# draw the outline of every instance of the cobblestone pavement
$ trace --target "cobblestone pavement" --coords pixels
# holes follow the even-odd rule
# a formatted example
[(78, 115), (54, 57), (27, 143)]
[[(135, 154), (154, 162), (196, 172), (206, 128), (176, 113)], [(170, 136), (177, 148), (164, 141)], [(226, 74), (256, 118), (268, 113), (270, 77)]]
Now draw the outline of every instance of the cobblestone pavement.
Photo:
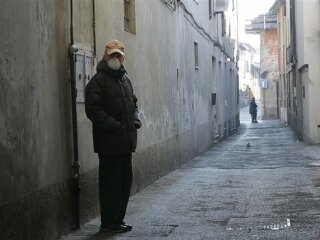
[(314, 240), (320, 238), (320, 146), (307, 146), (303, 143), (297, 141), (292, 131), (286, 126), (277, 121), (259, 121), (259, 123), (249, 123), (250, 117), (245, 107), (241, 112), (241, 126), (238, 132), (223, 142), (218, 144), (200, 156), (186, 163), (179, 169), (162, 178), (149, 187), (130, 198), (127, 216), (125, 220), (134, 226), (133, 231), (115, 235), (99, 233), (99, 217), (83, 226), (81, 230), (63, 238), (65, 240), (138, 239), (179, 239), (186, 240), (209, 239), (220, 240), (264, 239), (268, 240), (275, 239), (283, 240), (288, 239)]

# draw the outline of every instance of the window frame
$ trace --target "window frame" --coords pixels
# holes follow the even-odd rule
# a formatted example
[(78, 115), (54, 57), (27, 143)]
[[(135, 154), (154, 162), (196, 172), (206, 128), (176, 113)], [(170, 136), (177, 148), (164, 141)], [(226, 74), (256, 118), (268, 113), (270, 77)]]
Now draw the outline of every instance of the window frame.
[(124, 31), (134, 34), (136, 34), (136, 24), (135, 20), (136, 16), (135, 9), (135, 0), (123, 0), (123, 5), (124, 23)]
[(195, 69), (199, 70), (199, 46), (198, 42), (194, 41), (194, 54), (195, 64), (194, 62), (195, 66)]

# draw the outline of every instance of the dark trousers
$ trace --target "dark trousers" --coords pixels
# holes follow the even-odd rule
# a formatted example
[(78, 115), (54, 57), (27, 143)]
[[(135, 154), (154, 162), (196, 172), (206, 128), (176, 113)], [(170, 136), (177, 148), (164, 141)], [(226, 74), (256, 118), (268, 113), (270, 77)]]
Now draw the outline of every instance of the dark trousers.
[(132, 153), (126, 153), (128, 154), (116, 155), (109, 155), (99, 154), (99, 192), (100, 200), (101, 222), (101, 226), (106, 226), (110, 224), (118, 224), (122, 222), (125, 216), (130, 194), (132, 183), (133, 178), (132, 169)]
[(257, 112), (253, 112), (251, 115), (252, 121), (253, 122), (257, 122)]

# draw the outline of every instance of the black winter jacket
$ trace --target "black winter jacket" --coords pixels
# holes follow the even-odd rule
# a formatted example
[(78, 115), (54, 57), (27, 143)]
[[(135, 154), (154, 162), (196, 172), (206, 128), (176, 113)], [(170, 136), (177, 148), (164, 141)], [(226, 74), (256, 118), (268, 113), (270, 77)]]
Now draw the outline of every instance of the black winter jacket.
[(249, 113), (252, 114), (256, 114), (257, 112), (257, 104), (255, 102), (251, 101), (250, 104), (249, 109)]
[(85, 92), (85, 109), (87, 117), (92, 121), (93, 127), (93, 133), (94, 151), (101, 154), (121, 154), (135, 151), (137, 143), (137, 128), (141, 128), (141, 123), (138, 116), (137, 99), (133, 93), (133, 89), (130, 81), (123, 66), (118, 70), (113, 70), (109, 68), (104, 60), (103, 60), (98, 63), (97, 72), (90, 81), (87, 86)]

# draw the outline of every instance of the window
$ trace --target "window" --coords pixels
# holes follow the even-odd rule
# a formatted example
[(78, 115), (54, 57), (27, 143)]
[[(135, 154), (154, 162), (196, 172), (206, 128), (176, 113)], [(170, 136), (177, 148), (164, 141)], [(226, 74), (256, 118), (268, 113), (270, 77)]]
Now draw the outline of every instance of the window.
[(221, 24), (222, 30), (222, 35), (223, 37), (226, 36), (226, 18), (224, 12), (222, 12), (221, 16), (222, 20), (221, 18), (222, 22)]
[(194, 49), (195, 63), (195, 68), (198, 69), (199, 69), (199, 60), (198, 47), (198, 43), (196, 42), (194, 42)]
[(135, 0), (124, 0), (124, 30), (133, 34), (137, 33), (136, 32), (135, 13)]
[(212, 0), (209, 0), (209, 19), (211, 19), (213, 14), (212, 9)]

